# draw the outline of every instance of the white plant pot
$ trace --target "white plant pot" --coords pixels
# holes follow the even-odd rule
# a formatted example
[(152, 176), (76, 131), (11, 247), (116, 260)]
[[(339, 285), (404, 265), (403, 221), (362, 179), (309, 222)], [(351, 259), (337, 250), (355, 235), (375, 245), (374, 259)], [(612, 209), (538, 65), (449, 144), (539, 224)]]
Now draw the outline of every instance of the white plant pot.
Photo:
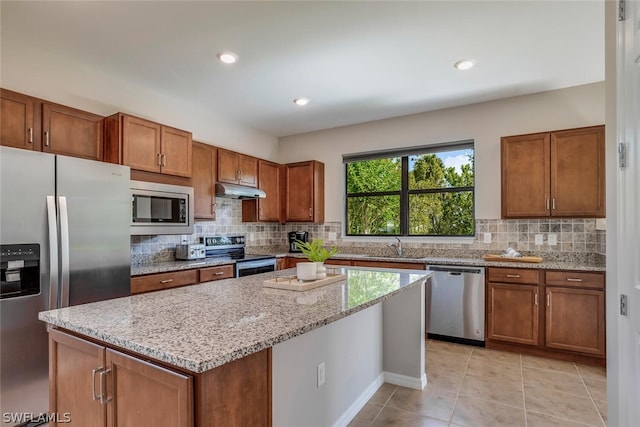
[(318, 280), (325, 279), (327, 276), (327, 272), (326, 267), (325, 267), (323, 262), (315, 262), (316, 266), (316, 280)]

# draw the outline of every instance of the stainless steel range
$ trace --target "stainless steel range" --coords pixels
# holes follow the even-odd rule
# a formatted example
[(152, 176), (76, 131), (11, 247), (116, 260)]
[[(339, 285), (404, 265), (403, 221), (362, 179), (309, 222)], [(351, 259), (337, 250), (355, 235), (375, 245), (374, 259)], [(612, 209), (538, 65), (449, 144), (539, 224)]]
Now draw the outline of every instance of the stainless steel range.
[(274, 255), (267, 255), (245, 254), (245, 236), (209, 236), (201, 238), (201, 243), (205, 244), (206, 258), (216, 258), (233, 260), (236, 262), (235, 266), (235, 277), (240, 277), (267, 272), (275, 271), (276, 267), (276, 259)]

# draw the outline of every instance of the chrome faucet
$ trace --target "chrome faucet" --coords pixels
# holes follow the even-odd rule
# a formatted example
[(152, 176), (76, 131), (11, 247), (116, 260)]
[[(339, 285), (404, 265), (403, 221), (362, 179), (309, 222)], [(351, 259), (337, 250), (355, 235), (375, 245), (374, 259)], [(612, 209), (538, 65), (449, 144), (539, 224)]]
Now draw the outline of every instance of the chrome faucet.
[(386, 246), (395, 248), (397, 253), (398, 257), (402, 257), (403, 253), (402, 248), (402, 244), (401, 240), (397, 237), (396, 236), (397, 243), (390, 243)]

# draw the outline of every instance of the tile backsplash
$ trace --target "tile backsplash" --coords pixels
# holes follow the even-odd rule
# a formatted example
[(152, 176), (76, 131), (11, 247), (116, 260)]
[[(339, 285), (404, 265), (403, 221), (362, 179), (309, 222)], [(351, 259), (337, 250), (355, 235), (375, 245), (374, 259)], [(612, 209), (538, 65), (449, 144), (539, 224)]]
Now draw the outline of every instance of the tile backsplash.
[[(449, 252), (454, 253), (467, 252), (476, 255), (486, 252), (498, 253), (509, 246), (523, 253), (532, 254), (542, 253), (546, 258), (559, 256), (571, 253), (582, 256), (593, 254), (606, 255), (605, 231), (596, 230), (596, 219), (540, 219), (518, 220), (483, 219), (476, 221), (476, 236), (472, 243), (460, 243), (426, 242), (408, 238), (403, 243), (404, 248), (422, 256), (446, 256)], [(267, 223), (241, 223), (241, 201), (217, 197), (216, 204), (216, 221), (196, 222), (194, 235), (131, 236), (131, 254), (133, 263), (160, 262), (174, 260), (175, 245), (182, 242), (198, 242), (200, 237), (211, 235), (245, 235), (247, 239), (247, 250), (255, 252), (261, 250), (281, 248), (285, 252), (287, 245), (287, 232), (297, 230), (308, 231), (311, 238), (324, 239), (327, 245), (337, 245), (342, 253), (381, 253), (388, 249), (385, 242), (369, 242), (365, 239), (341, 238), (342, 225), (339, 221), (320, 224), (294, 223), (281, 224)], [(552, 234), (556, 236), (557, 245), (549, 245), (549, 238)], [(491, 233), (491, 243), (484, 243), (484, 233)], [(536, 245), (536, 235), (542, 235), (542, 245)]]

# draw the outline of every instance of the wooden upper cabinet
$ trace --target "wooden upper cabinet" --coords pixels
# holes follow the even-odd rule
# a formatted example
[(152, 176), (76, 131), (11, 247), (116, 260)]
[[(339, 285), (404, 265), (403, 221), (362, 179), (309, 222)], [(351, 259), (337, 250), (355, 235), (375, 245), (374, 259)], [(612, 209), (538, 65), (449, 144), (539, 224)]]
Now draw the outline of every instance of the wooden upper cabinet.
[(101, 161), (103, 160), (103, 149), (104, 117), (99, 115), (56, 104), (42, 103), (42, 126), (43, 138), (42, 151), (47, 152)]
[(0, 92), (0, 145), (32, 150), (40, 150), (39, 139), (40, 133), (36, 118), (36, 106), (40, 105), (37, 100), (29, 96), (3, 89)]
[(285, 179), (286, 185), (285, 220), (288, 222), (312, 222), (319, 223), (324, 222), (324, 164), (317, 161), (307, 161), (305, 162), (292, 163), (286, 165), (286, 175)]
[(147, 120), (120, 113), (106, 118), (106, 135), (105, 160), (113, 163), (117, 163), (129, 166), (134, 170), (190, 178), (192, 174), (192, 136), (190, 132), (185, 131), (166, 126)]
[(584, 128), (506, 137), (501, 138), (502, 186), (502, 218), (567, 217), (605, 217), (605, 164), (604, 125)]
[(578, 216), (605, 217), (605, 141), (604, 126), (592, 127), (551, 133), (551, 176), (552, 216), (574, 217)]
[(282, 194), (280, 181), (282, 165), (263, 160), (258, 160), (258, 188), (262, 189), (266, 194), (266, 198), (262, 199), (242, 200), (242, 221), (245, 222), (281, 222), (281, 196)]
[(198, 219), (215, 219), (215, 190), (217, 157), (217, 149), (212, 146), (196, 142), (193, 142), (192, 153), (192, 185), (194, 189), (194, 216)]
[(221, 182), (244, 185), (251, 187), (257, 187), (258, 171), (258, 159), (253, 157), (222, 149), (218, 149), (218, 171), (217, 180)]

